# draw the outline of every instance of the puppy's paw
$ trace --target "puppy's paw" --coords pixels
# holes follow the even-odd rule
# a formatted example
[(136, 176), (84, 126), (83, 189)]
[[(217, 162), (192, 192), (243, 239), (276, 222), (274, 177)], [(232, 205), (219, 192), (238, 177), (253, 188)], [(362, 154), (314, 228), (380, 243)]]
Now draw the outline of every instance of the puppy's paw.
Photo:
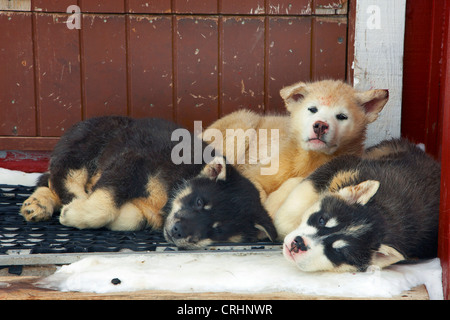
[(108, 207), (106, 202), (100, 202), (94, 196), (87, 199), (75, 199), (61, 209), (61, 214), (59, 220), (61, 224), (81, 229), (91, 228), (95, 229), (107, 226), (108, 224), (112, 222), (117, 214), (118, 209), (113, 206)]
[(84, 229), (89, 227), (88, 221), (89, 213), (86, 209), (84, 204), (86, 201), (84, 200), (76, 199), (68, 204), (62, 207), (61, 212), (59, 219), (60, 223), (66, 226), (74, 227), (80, 229)]
[(32, 196), (25, 200), (20, 210), (20, 214), (24, 217), (26, 221), (33, 222), (44, 221), (50, 219), (53, 213), (53, 205), (46, 199)]

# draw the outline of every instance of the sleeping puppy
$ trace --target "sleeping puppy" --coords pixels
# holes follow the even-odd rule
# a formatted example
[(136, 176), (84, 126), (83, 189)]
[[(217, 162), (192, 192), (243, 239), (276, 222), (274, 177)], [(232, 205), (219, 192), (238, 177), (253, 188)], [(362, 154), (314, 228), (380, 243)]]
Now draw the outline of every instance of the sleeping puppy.
[(385, 141), (374, 147), (367, 150), (363, 158), (352, 156), (341, 156), (319, 168), (295, 188), (277, 212), (275, 224), (282, 234), (287, 234), (284, 240), (284, 256), (304, 271), (365, 271), (369, 266), (374, 265), (382, 268), (402, 260), (436, 258), (439, 213), (440, 185), (440, 167), (438, 163), (414, 145), (404, 140)]
[(202, 159), (196, 164), (194, 154), (178, 154), (173, 150), (181, 151), (172, 134), (177, 130), (183, 130), (189, 139), (187, 151), (198, 145), (203, 152), (207, 146), (186, 130), (172, 122), (160, 119), (134, 119), (118, 116), (108, 116), (86, 120), (77, 124), (63, 136), (55, 147), (50, 160), (49, 172), (41, 177), (36, 190), (23, 204), (21, 213), (27, 221), (40, 221), (49, 219), (55, 211), (61, 210), (59, 219), (62, 224), (80, 229), (105, 227), (112, 230), (138, 230), (147, 227), (164, 230), (167, 240), (185, 248), (198, 248), (214, 242), (253, 241), (264, 238), (275, 239), (277, 235), (271, 220), (259, 201), (259, 195), (255, 187), (232, 167), (226, 164), (223, 156), (217, 156), (207, 163)]

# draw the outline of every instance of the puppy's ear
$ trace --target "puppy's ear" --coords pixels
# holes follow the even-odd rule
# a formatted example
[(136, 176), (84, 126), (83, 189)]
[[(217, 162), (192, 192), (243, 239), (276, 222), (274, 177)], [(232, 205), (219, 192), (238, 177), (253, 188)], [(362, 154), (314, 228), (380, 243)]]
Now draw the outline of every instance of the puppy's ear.
[(268, 239), (272, 242), (274, 242), (277, 238), (275, 234), (275, 237), (273, 237), (268, 230), (261, 225), (257, 223), (255, 223), (255, 229), (258, 229), (258, 234), (257, 236), (258, 240)]
[(300, 101), (304, 99), (304, 98), (307, 94), (307, 84), (303, 82), (299, 82), (289, 86), (285, 87), (280, 90), (280, 95), (284, 101), (287, 109), (291, 112), (292, 110), (292, 104)]
[(378, 118), (378, 114), (381, 112), (385, 105), (388, 101), (389, 97), (389, 90), (384, 90), (378, 89), (376, 90), (372, 90), (361, 92), (356, 93), (356, 98), (358, 102), (363, 108), (366, 114), (366, 118), (368, 123), (372, 123)]
[(255, 218), (254, 228), (258, 230), (257, 237), (258, 240), (268, 239), (272, 242), (276, 241), (278, 236), (276, 229), (272, 221), (267, 212), (267, 211), (262, 208), (257, 212), (257, 216)]
[(226, 180), (226, 165), (225, 158), (222, 156), (217, 156), (207, 164), (205, 166), (202, 170), (200, 174), (200, 176), (206, 177), (212, 180), (218, 181), (219, 180)]
[(364, 205), (375, 195), (378, 190), (380, 184), (379, 181), (371, 180), (367, 180), (357, 185), (345, 187), (341, 189), (337, 192), (340, 197), (350, 204), (358, 203), (359, 204)]
[(374, 265), (383, 268), (387, 266), (391, 265), (400, 261), (405, 260), (405, 257), (398, 251), (392, 247), (384, 244), (382, 244), (379, 249), (375, 252), (374, 252), (372, 256), (371, 265)]

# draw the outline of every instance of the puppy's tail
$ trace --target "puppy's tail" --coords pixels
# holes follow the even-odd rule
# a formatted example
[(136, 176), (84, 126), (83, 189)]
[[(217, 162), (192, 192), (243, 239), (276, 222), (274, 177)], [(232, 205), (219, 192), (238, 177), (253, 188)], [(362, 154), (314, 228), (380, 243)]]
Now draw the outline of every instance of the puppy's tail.
[(37, 187), (49, 187), (49, 183), (50, 173), (48, 172), (46, 172), (39, 177), (37, 181)]

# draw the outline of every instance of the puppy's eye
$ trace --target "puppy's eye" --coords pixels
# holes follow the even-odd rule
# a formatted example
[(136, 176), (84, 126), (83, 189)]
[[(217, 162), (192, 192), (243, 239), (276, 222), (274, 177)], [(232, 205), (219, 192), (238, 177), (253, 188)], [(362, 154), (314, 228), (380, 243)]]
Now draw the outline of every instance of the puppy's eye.
[(345, 114), (342, 113), (337, 115), (336, 114), (336, 118), (339, 120), (347, 120), (348, 118), (349, 117)]
[(314, 113), (318, 112), (318, 111), (317, 107), (313, 106), (313, 107), (308, 108), (309, 111), (314, 114)]
[(204, 205), (204, 201), (199, 197), (198, 196), (195, 200), (194, 204), (194, 208), (198, 210), (203, 209)]
[(322, 227), (326, 225), (326, 221), (325, 218), (321, 217), (320, 217), (318, 221), (318, 225)]

